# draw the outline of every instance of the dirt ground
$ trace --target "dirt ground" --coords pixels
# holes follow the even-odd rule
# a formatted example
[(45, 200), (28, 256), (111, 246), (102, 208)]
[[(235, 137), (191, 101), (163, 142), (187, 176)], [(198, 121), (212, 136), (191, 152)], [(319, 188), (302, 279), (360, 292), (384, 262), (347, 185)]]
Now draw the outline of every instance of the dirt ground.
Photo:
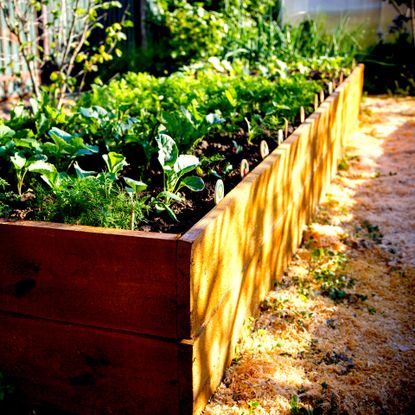
[(415, 98), (370, 97), (363, 101), (360, 127), (351, 140), (339, 168), (339, 172), (316, 217), (305, 233), (303, 244), (282, 279), (262, 304), (259, 317), (251, 322), (251, 334), (243, 338), (238, 346), (237, 357), (205, 411), (205, 415), (241, 414), (388, 414), (415, 414)]

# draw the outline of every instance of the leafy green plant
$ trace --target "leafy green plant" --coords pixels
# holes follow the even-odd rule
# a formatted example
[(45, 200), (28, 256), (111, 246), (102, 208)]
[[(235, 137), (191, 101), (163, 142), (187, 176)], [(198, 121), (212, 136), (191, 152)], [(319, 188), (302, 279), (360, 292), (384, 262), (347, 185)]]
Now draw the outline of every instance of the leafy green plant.
[(186, 187), (193, 191), (199, 191), (203, 190), (204, 186), (203, 180), (197, 176), (184, 176), (188, 173), (195, 169), (199, 165), (199, 160), (196, 156), (190, 155), (179, 154), (177, 146), (174, 140), (169, 136), (161, 133), (156, 140), (159, 148), (158, 160), (163, 170), (164, 176), (164, 190), (173, 193), (177, 193), (182, 187)]
[(156, 199), (155, 204), (158, 211), (166, 210), (169, 215), (175, 220), (177, 220), (176, 216), (169, 205), (172, 201), (180, 202), (181, 198), (178, 193), (180, 189), (184, 187), (197, 192), (203, 190), (204, 186), (203, 179), (197, 176), (184, 176), (193, 170), (198, 166), (199, 162), (198, 158), (192, 155), (180, 155), (175, 141), (169, 136), (165, 134), (160, 134), (156, 139), (159, 149), (158, 156), (158, 160), (163, 170), (163, 185), (164, 191), (159, 194)]
[[(30, 106), (18, 105), (11, 114), (11, 119), (0, 124), (0, 158), (6, 162), (0, 164), (0, 173), (12, 186), (16, 183), (23, 207), (29, 215), (74, 223), (94, 224), (86, 209), (98, 215), (100, 226), (121, 223), (124, 228), (134, 229), (151, 217), (166, 213), (176, 222), (178, 213), (192, 205), (195, 198), (191, 192), (203, 190), (207, 180), (210, 194), (213, 182), (219, 178), (234, 184), (238, 178), (235, 174), (235, 168), (246, 154), (253, 154), (261, 139), (278, 143), (277, 130), (295, 126), (300, 108), (304, 107), (307, 115), (314, 110), (314, 95), (324, 87), (326, 81), (349, 71), (345, 54), (347, 41), (339, 47), (340, 37), (329, 38), (319, 34), (317, 25), (305, 23), (299, 28), (279, 27), (273, 0), (240, 2), (232, 0), (225, 3), (205, 2), (203, 6), (192, 1), (154, 0), (153, 4), (161, 2), (165, 15), (159, 18), (162, 25), (171, 13), (179, 16), (178, 6), (187, 3), (185, 13), (194, 14), (199, 10), (201, 15), (218, 16), (229, 24), (226, 42), (219, 46), (219, 56), (207, 56), (204, 61), (193, 63), (168, 76), (158, 77), (143, 73), (127, 73), (105, 84), (97, 81), (90, 92), (81, 95), (79, 101), (63, 110), (55, 107), (53, 97), (45, 93), (37, 100), (30, 100)], [(313, 288), (305, 281), (301, 289), (308, 296)], [(4, 211), (8, 216), (16, 203), (5, 203)], [(30, 190), (31, 200), (24, 200), (24, 190)], [(196, 198), (209, 204), (204, 195)], [(241, 33), (234, 32), (236, 28), (245, 27)], [(87, 188), (95, 189), (95, 197)], [(81, 191), (85, 191), (85, 201), (81, 197)], [(110, 219), (111, 214), (121, 219)], [(184, 41), (183, 48), (190, 50)]]
[(55, 161), (55, 166), (59, 169), (65, 170), (69, 169), (77, 157), (95, 154), (99, 151), (96, 146), (85, 144), (83, 138), (78, 135), (72, 135), (54, 126), (48, 133), (53, 142), (47, 142), (42, 146), (44, 152), (49, 158), (52, 157)]
[(145, 204), (149, 197), (150, 196), (142, 197), (141, 194), (142, 192), (147, 189), (148, 186), (144, 183), (133, 179), (124, 177), (124, 181), (125, 181), (127, 185), (126, 189), (125, 189), (130, 198), (131, 203), (130, 212), (130, 225), (132, 230), (134, 230), (136, 225), (136, 214), (137, 208), (139, 208), (140, 218), (143, 219), (142, 211), (144, 210)]
[(34, 159), (27, 159), (25, 156), (18, 152), (16, 152), (12, 157), (11, 155), (10, 160), (14, 169), (16, 180), (17, 185), (17, 189), (19, 196), (22, 196), (24, 183), (27, 172), (30, 171), (30, 167), (38, 160)]
[(62, 184), (51, 193), (39, 185), (35, 189), (38, 199), (38, 208), (35, 212), (35, 218), (39, 220), (106, 227), (115, 227), (123, 229), (131, 229), (131, 210), (134, 210), (134, 225), (145, 219), (143, 208), (138, 197), (132, 200), (126, 192), (114, 187), (112, 179), (107, 175), (102, 174), (95, 176), (87, 176), (82, 178), (66, 176), (62, 178)]

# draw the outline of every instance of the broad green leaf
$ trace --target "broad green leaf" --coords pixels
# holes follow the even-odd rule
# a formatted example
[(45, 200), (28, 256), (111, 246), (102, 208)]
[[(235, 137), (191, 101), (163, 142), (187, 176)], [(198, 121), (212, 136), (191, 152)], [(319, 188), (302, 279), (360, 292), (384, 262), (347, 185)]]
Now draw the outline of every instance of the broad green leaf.
[(68, 143), (73, 136), (70, 134), (56, 127), (53, 127), (48, 133), (51, 138), (55, 139), (59, 139), (64, 141)]
[(143, 182), (139, 181), (126, 177), (124, 177), (124, 180), (129, 187), (136, 193), (138, 193), (145, 190), (148, 186)]
[(91, 118), (98, 119), (101, 117), (108, 115), (108, 111), (103, 108), (99, 106), (94, 106), (90, 108), (81, 107), (78, 111), (80, 114), (86, 118)]
[(231, 105), (231, 106), (235, 107), (237, 106), (237, 102), (232, 93), (230, 90), (226, 90), (225, 93), (225, 95)]
[(174, 170), (176, 173), (180, 173), (180, 175), (186, 174), (187, 173), (193, 170), (198, 166), (199, 162), (199, 161), (198, 157), (191, 155), (180, 155), (177, 159), (176, 163), (174, 165)]
[(32, 149), (37, 151), (41, 151), (41, 145), (39, 141), (35, 139), (31, 138), (25, 138), (23, 139), (15, 139), (13, 140), (16, 146), (20, 148), (25, 148)]
[(159, 134), (155, 141), (157, 141), (159, 150), (158, 155), (158, 159), (163, 169), (167, 166), (173, 167), (178, 157), (178, 149), (176, 144), (174, 140), (169, 136), (165, 134)]
[(123, 167), (128, 165), (128, 164), (125, 157), (121, 154), (113, 152), (109, 152), (109, 153), (102, 156), (107, 166), (109, 172), (115, 174), (119, 173), (123, 168)]
[(184, 178), (183, 179), (181, 183), (185, 186), (189, 188), (190, 190), (198, 192), (203, 190), (205, 186), (203, 179), (197, 176), (188, 176)]
[(9, 139), (15, 135), (15, 131), (7, 126), (3, 124), (0, 124), (0, 140), (7, 139)]
[(74, 168), (78, 178), (82, 178), (94, 176), (97, 173), (94, 171), (86, 171), (81, 168), (77, 162), (74, 163)]
[(55, 166), (42, 160), (37, 160), (29, 165), (28, 169), (29, 171), (44, 174), (47, 172), (55, 172), (57, 171)]
[(10, 157), (10, 159), (14, 166), (16, 170), (22, 170), (24, 167), (27, 161), (27, 159), (23, 156), (20, 154), (16, 152), (13, 156)]
[(78, 111), (80, 114), (86, 118), (96, 118), (96, 112), (91, 108), (87, 108), (81, 107)]
[(0, 157), (5, 157), (9, 158), (9, 156), (16, 148), (14, 141), (7, 141), (5, 145), (1, 146), (0, 147)]
[(159, 193), (157, 197), (165, 198), (167, 199), (171, 199), (177, 202), (181, 202), (182, 200), (180, 196), (174, 193), (168, 191), (164, 191), (160, 193)]
[(38, 113), (39, 109), (39, 104), (38, 100), (34, 99), (35, 98), (30, 98), (30, 100), (29, 101), (32, 108), (33, 113), (36, 115)]
[(178, 220), (176, 215), (172, 209), (168, 206), (165, 206), (165, 210), (166, 210), (171, 219), (177, 222), (178, 222)]
[(100, 151), (99, 150), (98, 146), (89, 145), (85, 145), (82, 140), (83, 147), (76, 151), (76, 156), (87, 155), (96, 154)]
[(208, 62), (211, 63), (215, 70), (222, 73), (223, 72), (225, 71), (223, 66), (222, 66), (221, 62), (218, 57), (213, 56), (208, 59)]
[(212, 113), (206, 115), (205, 119), (207, 123), (211, 125), (215, 125), (224, 123), (225, 120), (216, 114)]
[(45, 171), (41, 176), (41, 177), (50, 188), (55, 189), (59, 188), (61, 183), (60, 176), (60, 174), (56, 171)]

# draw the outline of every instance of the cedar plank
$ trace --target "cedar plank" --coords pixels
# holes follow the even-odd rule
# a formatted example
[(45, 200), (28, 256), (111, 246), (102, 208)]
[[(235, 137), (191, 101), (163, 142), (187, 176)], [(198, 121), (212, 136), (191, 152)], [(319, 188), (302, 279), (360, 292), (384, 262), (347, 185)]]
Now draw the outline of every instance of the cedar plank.
[(79, 415), (111, 415), (115, 414), (132, 415), (162, 415), (179, 413), (178, 370), (178, 346), (174, 343), (141, 336), (28, 318), (24, 318), (0, 312), (0, 365), (2, 372), (11, 376), (22, 400)]
[(107, 232), (67, 226), (18, 224), (0, 221), (0, 310), (9, 311), (59, 321), (70, 322), (100, 327), (121, 329), (164, 337), (173, 338), (177, 337), (176, 318), (176, 249), (177, 241), (175, 235), (162, 238), (138, 235), (133, 232)]

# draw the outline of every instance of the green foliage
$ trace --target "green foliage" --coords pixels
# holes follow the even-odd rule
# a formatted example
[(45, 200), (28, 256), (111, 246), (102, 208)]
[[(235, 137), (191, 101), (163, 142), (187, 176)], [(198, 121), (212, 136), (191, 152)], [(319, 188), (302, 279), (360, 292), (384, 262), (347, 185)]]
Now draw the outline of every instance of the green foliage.
[[(145, 203), (147, 199), (138, 197), (131, 198), (128, 193), (114, 187), (112, 179), (106, 175), (100, 175), (81, 178), (75, 178), (68, 176), (63, 178), (61, 186), (52, 193), (39, 186), (35, 189), (38, 199), (38, 209), (35, 213), (35, 219), (40, 220), (105, 227), (114, 227), (124, 229), (134, 229), (137, 224), (144, 221), (148, 208)], [(132, 211), (134, 215), (134, 219), (132, 224)]]
[(171, 137), (165, 134), (160, 134), (156, 140), (159, 148), (158, 155), (158, 160), (163, 170), (163, 192), (158, 194), (154, 202), (158, 212), (166, 211), (173, 220), (177, 220), (176, 216), (169, 205), (174, 201), (178, 202), (182, 201), (178, 192), (182, 187), (186, 187), (192, 191), (202, 191), (204, 188), (204, 182), (199, 176), (184, 176), (188, 173), (196, 169), (199, 163), (197, 156), (180, 154), (175, 142)]
[(221, 59), (235, 60), (241, 58), (253, 67), (264, 64), (272, 57), (277, 56), (281, 59), (291, 62), (300, 58), (310, 59), (323, 56), (332, 57), (342, 56), (347, 62), (351, 62), (358, 48), (358, 40), (357, 31), (350, 32), (346, 18), (334, 32), (327, 32), (322, 25), (309, 20), (302, 22), (298, 27), (282, 26), (280, 20), (281, 2), (277, 0), (249, 0), (245, 1), (233, 0), (214, 2), (199, 2), (187, 0), (153, 0), (148, 3), (148, 32), (150, 36), (149, 48), (157, 48), (156, 58), (161, 56), (166, 65), (161, 69), (159, 62), (155, 63), (159, 71), (164, 70), (169, 72), (183, 65), (202, 60), (215, 56)]
[[(64, 110), (56, 107), (53, 97), (45, 93), (30, 102), (30, 107), (16, 106), (9, 121), (0, 123), (0, 176), (6, 178), (10, 203), (3, 197), (0, 214), (9, 217), (19, 211), (21, 217), (135, 229), (157, 214), (167, 214), (172, 221), (177, 221), (177, 212), (187, 208), (191, 192), (202, 192), (205, 186), (204, 181), (231, 178), (240, 160), (225, 160), (222, 154), (204, 154), (203, 149), (208, 148), (211, 139), (230, 143), (229, 148), (237, 158), (264, 138), (278, 142), (276, 132), (288, 123), (295, 127), (301, 106), (309, 114), (313, 111), (315, 94), (325, 88), (327, 80), (349, 72), (350, 57), (340, 54), (351, 49), (341, 44), (340, 34), (329, 39), (318, 33), (318, 26), (308, 22), (297, 28), (277, 27), (278, 12), (273, 1), (212, 2), (202, 5), (196, 2), (174, 0), (161, 3), (160, 23), (180, 14), (179, 5), (183, 5), (184, 13), (197, 13), (200, 19), (210, 16), (206, 23), (226, 16), (227, 32), (220, 47), (222, 56), (211, 56), (204, 48), (205, 60), (193, 63), (166, 77), (157, 77), (144, 73), (128, 73), (105, 84), (97, 82), (89, 93), (81, 95), (78, 101)], [(273, 28), (272, 32), (261, 29), (261, 43), (250, 44), (244, 36), (251, 30), (258, 34), (261, 13), (268, 15), (264, 20)], [(239, 27), (243, 21), (251, 28), (233, 33), (232, 24)], [(206, 40), (201, 26), (201, 39)], [(16, 195), (9, 189), (17, 189)]]
[(396, 16), (389, 28), (389, 33), (379, 39), (378, 43), (370, 47), (365, 51), (359, 55), (359, 59), (365, 64), (365, 88), (369, 93), (376, 94), (390, 93), (402, 95), (415, 95), (415, 61), (413, 57), (415, 54), (415, 12), (414, 3), (410, 1), (394, 0), (387, 0), (393, 6), (396, 12)]

